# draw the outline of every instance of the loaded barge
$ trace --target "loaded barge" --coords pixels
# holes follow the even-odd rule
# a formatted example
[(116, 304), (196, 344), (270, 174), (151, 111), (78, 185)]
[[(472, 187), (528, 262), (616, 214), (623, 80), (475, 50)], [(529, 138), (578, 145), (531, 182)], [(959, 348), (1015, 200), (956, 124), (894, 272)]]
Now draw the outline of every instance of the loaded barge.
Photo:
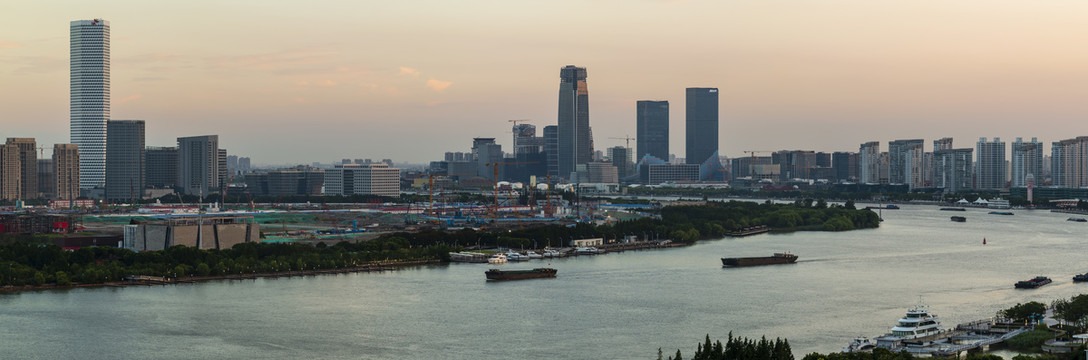
[(557, 274), (557, 270), (552, 268), (534, 268), (536, 269), (518, 270), (509, 270), (491, 269), (485, 272), (487, 280), (518, 280), (538, 278), (554, 278)]
[(782, 264), (790, 264), (795, 263), (798, 258), (798, 256), (788, 253), (776, 253), (768, 257), (756, 257), (734, 258), (721, 258), (724, 267), (737, 267)]

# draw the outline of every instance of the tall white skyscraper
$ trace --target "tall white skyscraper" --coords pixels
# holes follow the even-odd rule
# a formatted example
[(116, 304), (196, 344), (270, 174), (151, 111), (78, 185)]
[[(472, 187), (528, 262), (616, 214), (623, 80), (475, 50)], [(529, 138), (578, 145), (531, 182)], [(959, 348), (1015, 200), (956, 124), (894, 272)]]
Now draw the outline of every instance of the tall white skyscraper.
[(110, 33), (109, 22), (101, 19), (71, 21), (70, 26), (70, 141), (78, 146), (79, 158), (80, 188), (85, 189), (105, 184), (106, 137), (107, 123), (110, 117)]

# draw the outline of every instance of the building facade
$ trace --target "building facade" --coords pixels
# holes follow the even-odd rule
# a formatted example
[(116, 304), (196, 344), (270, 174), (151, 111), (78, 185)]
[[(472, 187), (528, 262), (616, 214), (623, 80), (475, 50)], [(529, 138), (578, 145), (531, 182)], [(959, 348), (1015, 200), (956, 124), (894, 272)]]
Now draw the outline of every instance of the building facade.
[(145, 122), (141, 120), (110, 120), (107, 124), (105, 200), (113, 202), (124, 201), (132, 201), (142, 198), (146, 182), (146, 167)]
[(178, 146), (178, 179), (176, 184), (184, 194), (205, 196), (217, 191), (220, 175), (219, 166), (218, 135), (206, 135), (204, 136), (181, 137), (177, 138)]
[(973, 189), (973, 173), (974, 167), (972, 163), (973, 153), (973, 149), (967, 148), (962, 149), (957, 149), (937, 150), (933, 152), (934, 163), (933, 178), (933, 187), (944, 189), (945, 192), (952, 193)]
[(400, 196), (400, 169), (389, 167), (385, 164), (341, 164), (324, 172), (325, 195), (340, 195), (344, 196), (357, 195)]
[(587, 75), (586, 68), (569, 65), (561, 69), (561, 81), (559, 90), (558, 111), (558, 175), (564, 177), (576, 170), (577, 165), (586, 163), (591, 161), (593, 156), (592, 141), (589, 118)]
[(22, 195), (21, 164), (19, 156), (19, 148), (14, 145), (4, 144), (0, 146), (0, 200), (20, 200)]
[(876, 141), (860, 144), (858, 156), (859, 178), (859, 183), (872, 184), (880, 183), (880, 144)]
[(835, 152), (831, 154), (832, 167), (834, 170), (837, 182), (856, 182), (858, 177), (857, 172), (857, 153), (849, 152)]
[(1088, 135), (1075, 138), (1063, 140), (1052, 143), (1052, 154), (1051, 158), (1052, 164), (1051, 174), (1052, 186), (1073, 188), (1084, 187), (1088, 187)]
[(1012, 145), (1011, 153), (1010, 166), (1011, 187), (1027, 187), (1029, 177), (1037, 181), (1042, 179), (1043, 175), (1043, 144), (1033, 137), (1030, 142), (1024, 142), (1023, 139), (1018, 137)]
[(38, 151), (35, 138), (7, 138), (7, 145), (14, 146), (17, 148), (19, 160), (20, 182), (20, 199), (25, 200), (34, 199), (40, 197), (38, 186), (38, 180), (37, 157)]
[(80, 171), (79, 152), (78, 145), (74, 144), (55, 144), (53, 148), (53, 153), (52, 157), (54, 169), (55, 185), (55, 198), (61, 200), (72, 200), (77, 199), (80, 195)]
[(686, 129), (686, 164), (701, 164), (718, 151), (719, 143), (719, 121), (718, 117), (719, 111), (718, 88), (686, 88), (686, 119), (685, 123)]
[(636, 123), (636, 158), (642, 158), (646, 154), (666, 161), (669, 157), (669, 101), (655, 101), (643, 100), (636, 103), (637, 118)]
[(147, 147), (145, 151), (145, 169), (146, 183), (148, 187), (159, 188), (170, 188), (175, 186), (179, 178), (178, 173), (179, 164), (178, 159), (178, 151), (176, 147)]
[(987, 190), (994, 190), (1006, 188), (1006, 172), (1005, 143), (996, 137), (990, 142), (984, 137), (979, 139), (977, 146), (977, 160), (976, 164), (977, 188)]
[(110, 22), (101, 19), (71, 21), (70, 26), (70, 141), (78, 146), (80, 153), (80, 187), (85, 189), (103, 185), (105, 181), (106, 142), (107, 122), (110, 117)]
[(656, 185), (668, 182), (691, 182), (699, 180), (700, 172), (700, 164), (647, 164), (647, 184)]

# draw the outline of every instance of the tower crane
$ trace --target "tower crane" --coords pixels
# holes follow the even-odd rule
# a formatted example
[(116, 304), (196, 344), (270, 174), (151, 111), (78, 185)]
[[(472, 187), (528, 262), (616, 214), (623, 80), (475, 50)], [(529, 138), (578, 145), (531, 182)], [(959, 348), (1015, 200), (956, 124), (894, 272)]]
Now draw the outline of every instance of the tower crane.
[(610, 137), (610, 139), (623, 140), (627, 141), (626, 142), (626, 147), (629, 148), (630, 148), (630, 141), (632, 140), (636, 140), (636, 138), (631, 137), (628, 135), (624, 137)]
[(494, 201), (493, 218), (497, 217), (498, 203), (498, 166), (515, 165), (537, 164), (538, 162), (532, 161), (534, 162), (502, 162), (488, 163), (484, 166), (489, 166), (493, 168), (493, 178), (492, 178), (494, 186)]
[(749, 177), (753, 180), (755, 179), (755, 175), (754, 168), (756, 156), (757, 153), (773, 153), (776, 151), (756, 150), (746, 150), (742, 152), (747, 154), (751, 154), (751, 157), (749, 167)]

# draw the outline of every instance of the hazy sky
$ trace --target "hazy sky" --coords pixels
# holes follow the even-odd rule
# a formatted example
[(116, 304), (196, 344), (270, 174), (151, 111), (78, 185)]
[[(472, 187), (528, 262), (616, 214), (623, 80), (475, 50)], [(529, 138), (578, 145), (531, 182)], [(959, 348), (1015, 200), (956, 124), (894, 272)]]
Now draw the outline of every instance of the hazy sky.
[(609, 1), (477, 1), (17, 1), (0, 2), (6, 24), (0, 34), (0, 137), (36, 137), (41, 144), (68, 142), (69, 20), (104, 18), (112, 23), (112, 119), (147, 119), (147, 145), (173, 146), (177, 136), (219, 134), (221, 147), (262, 164), (329, 162), (343, 158), (392, 158), (398, 162), (439, 160), (445, 151), (468, 151), (472, 137), (495, 137), (510, 152), (510, 119), (530, 119), (540, 129), (557, 121), (558, 70), (568, 63), (587, 67), (591, 118), (597, 150), (624, 143), (608, 138), (635, 134), (635, 100), (648, 99), (671, 101), (671, 153), (684, 156), (684, 87), (720, 87), (721, 154), (741, 157), (743, 150), (811, 149), (825, 151), (856, 150), (861, 142), (916, 138), (954, 137), (956, 147), (973, 147), (979, 136), (1037, 137), (1046, 142), (1088, 134), (1083, 122), (1088, 108), (1088, 5), (1082, 0), (1024, 1), (980, 0), (886, 2), (869, 0)]

